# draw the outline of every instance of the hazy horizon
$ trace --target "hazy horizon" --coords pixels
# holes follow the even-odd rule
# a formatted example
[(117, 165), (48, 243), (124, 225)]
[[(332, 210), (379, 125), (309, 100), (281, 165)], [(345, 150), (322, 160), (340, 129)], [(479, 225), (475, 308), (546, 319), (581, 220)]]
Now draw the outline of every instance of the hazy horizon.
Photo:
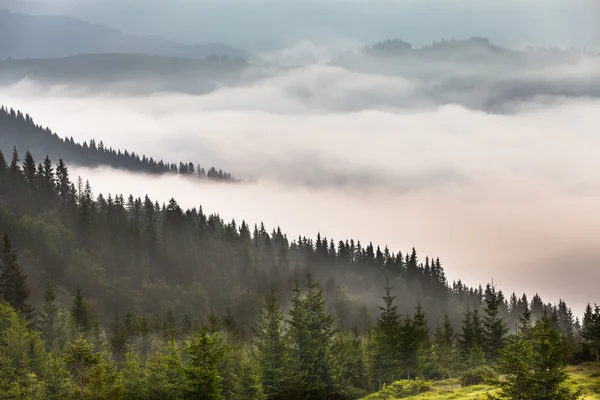
[(306, 0), (291, 2), (279, 0), (260, 0), (250, 1), (182, 0), (170, 1), (166, 8), (164, 0), (141, 1), (137, 0), (0, 0), (0, 8), (39, 15), (44, 14), (62, 14), (113, 27), (128, 33), (142, 36), (155, 35), (188, 44), (221, 42), (264, 55), (278, 50), (301, 46), (305, 43), (333, 54), (355, 47), (391, 38), (401, 38), (419, 46), (444, 38), (467, 38), (473, 36), (492, 37), (500, 46), (521, 47), (528, 44), (586, 47), (600, 50), (600, 31), (596, 19), (600, 12), (600, 4), (592, 0), (583, 0), (575, 3), (564, 0), (540, 1), (512, 1), (436, 0), (421, 2), (410, 0), (389, 0), (346, 2), (339, 0), (316, 1)]
[[(224, 87), (203, 95), (163, 92), (137, 96), (111, 88), (101, 93), (71, 85), (41, 85), (30, 80), (0, 89), (0, 103), (28, 112), (37, 122), (78, 141), (94, 138), (116, 148), (124, 148), (168, 161), (191, 160), (206, 166), (212, 165), (255, 182), (239, 185), (190, 182), (178, 177), (132, 177), (128, 172), (73, 168), (73, 173), (90, 180), (96, 193), (147, 194), (163, 203), (174, 197), (185, 207), (203, 206), (208, 212), (254, 224), (263, 220), (269, 229), (280, 225), (290, 238), (320, 234), (337, 240), (353, 238), (405, 252), (415, 245), (420, 254), (440, 257), (450, 279), (460, 279), (473, 286), (494, 280), (505, 293), (515, 292), (539, 293), (547, 300), (565, 299), (579, 315), (587, 302), (600, 302), (594, 283), (600, 278), (598, 241), (600, 222), (592, 218), (600, 197), (599, 165), (600, 141), (596, 130), (600, 114), (600, 99), (581, 96), (572, 98), (544, 95), (522, 100), (513, 91), (497, 98), (503, 113), (481, 112), (479, 103), (487, 101), (484, 90), (468, 97), (471, 108), (455, 104), (436, 104), (429, 87), (416, 77), (350, 71), (340, 67), (314, 65), (272, 75), (237, 86)], [(568, 76), (588, 77), (585, 64), (545, 69), (546, 82), (550, 87)], [(538, 74), (533, 69), (520, 74), (533, 80)]]

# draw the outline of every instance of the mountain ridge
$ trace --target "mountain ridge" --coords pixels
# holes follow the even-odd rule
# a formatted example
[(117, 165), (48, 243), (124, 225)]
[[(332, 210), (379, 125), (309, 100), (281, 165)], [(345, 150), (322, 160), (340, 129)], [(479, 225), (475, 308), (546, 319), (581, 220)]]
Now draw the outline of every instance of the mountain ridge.
[[(0, 10), (0, 59), (54, 58), (87, 53), (130, 53), (200, 59), (213, 55), (244, 58), (248, 60), (257, 58), (249, 52), (221, 43), (208, 43), (193, 45), (187, 45), (156, 36), (146, 36), (142, 37), (126, 34), (119, 30), (105, 25), (90, 22), (64, 15), (32, 15), (12, 12), (6, 8)], [(17, 42), (10, 38), (20, 38)]]

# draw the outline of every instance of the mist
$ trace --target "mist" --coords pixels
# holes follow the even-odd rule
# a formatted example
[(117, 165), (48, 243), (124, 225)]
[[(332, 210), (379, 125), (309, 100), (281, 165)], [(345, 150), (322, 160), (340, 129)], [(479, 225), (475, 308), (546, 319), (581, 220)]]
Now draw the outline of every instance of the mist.
[(425, 2), (413, 0), (388, 0), (343, 2), (339, 0), (316, 1), (312, 0), (293, 1), (271, 0), (242, 1), (236, 0), (179, 0), (167, 2), (163, 0), (0, 0), (0, 7), (36, 14), (64, 14), (115, 27), (135, 35), (156, 35), (187, 43), (219, 41), (257, 52), (266, 52), (308, 40), (318, 43), (341, 38), (367, 43), (391, 37), (398, 37), (419, 44), (424, 44), (443, 37), (466, 37), (477, 35), (492, 37), (503, 45), (516, 46), (530, 43), (586, 46), (591, 48), (600, 46), (600, 32), (596, 19), (600, 12), (598, 2), (594, 0), (582, 0), (575, 2), (564, 0), (505, 1), (435, 0)]
[[(103, 169), (71, 168), (71, 175), (89, 179), (95, 192), (146, 195), (163, 203), (174, 197), (184, 208), (202, 205), (206, 212), (253, 223), (263, 221), (269, 229), (280, 225), (291, 239), (299, 235), (316, 236), (317, 232), (336, 240), (352, 238), (406, 252), (414, 245), (421, 255), (439, 256), (450, 279), (460, 279), (473, 286), (494, 280), (504, 292), (539, 292), (547, 302), (564, 298), (579, 314), (587, 302), (598, 302), (600, 219), (596, 218), (600, 196), (600, 101), (582, 84), (583, 92), (567, 96), (546, 94), (544, 89), (566, 79), (592, 82), (588, 63), (546, 68), (545, 83), (524, 97), (509, 91), (498, 99), (502, 112), (485, 111), (486, 95), (494, 90), (464, 91), (464, 104), (440, 102), (423, 80), (406, 73), (385, 74), (347, 69), (337, 66), (316, 65), (275, 73), (234, 86), (223, 87), (203, 95), (159, 91), (145, 97), (112, 89), (99, 93), (74, 85), (50, 85), (28, 80), (0, 89), (0, 103), (28, 112), (36, 121), (78, 141), (94, 139), (112, 147), (131, 150), (168, 161), (193, 160), (204, 166), (215, 165), (249, 182), (237, 185), (202, 183), (177, 176), (153, 177)], [(524, 86), (540, 77), (532, 68), (519, 76)], [(452, 74), (440, 74), (440, 80), (452, 81)], [(509, 79), (512, 72), (497, 79)]]

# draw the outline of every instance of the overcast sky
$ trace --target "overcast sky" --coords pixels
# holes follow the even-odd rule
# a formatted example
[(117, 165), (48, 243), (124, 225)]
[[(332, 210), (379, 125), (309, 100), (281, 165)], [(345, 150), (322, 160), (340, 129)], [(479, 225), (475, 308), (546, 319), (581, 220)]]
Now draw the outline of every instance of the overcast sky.
[(37, 14), (60, 13), (110, 25), (131, 33), (143, 35), (154, 34), (188, 43), (219, 41), (260, 52), (293, 45), (302, 40), (307, 40), (321, 45), (329, 43), (333, 46), (358, 42), (369, 43), (388, 38), (402, 38), (417, 44), (424, 44), (443, 37), (455, 37), (486, 36), (503, 45), (517, 46), (529, 43), (570, 45), (600, 47), (600, 2), (593, 0), (432, 0), (358, 0), (352, 1), (330, 0), (122, 0), (0, 0), (0, 7)]

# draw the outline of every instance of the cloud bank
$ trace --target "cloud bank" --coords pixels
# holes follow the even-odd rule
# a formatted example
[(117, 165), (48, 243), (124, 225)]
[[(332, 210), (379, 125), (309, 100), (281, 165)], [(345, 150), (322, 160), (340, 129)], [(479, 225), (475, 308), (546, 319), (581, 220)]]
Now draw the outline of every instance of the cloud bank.
[[(595, 284), (600, 278), (600, 218), (596, 218), (600, 196), (600, 101), (590, 80), (594, 59), (570, 64), (558, 64), (499, 74), (500, 68), (467, 70), (438, 64), (435, 83), (411, 71), (388, 73), (366, 69), (318, 65), (271, 72), (261, 77), (199, 95), (160, 91), (147, 96), (127, 94), (116, 89), (97, 92), (71, 85), (51, 86), (28, 81), (0, 89), (0, 102), (28, 112), (36, 121), (77, 140), (101, 139), (107, 144), (171, 161), (193, 160), (205, 165), (214, 165), (253, 182), (241, 185), (200, 184), (177, 177), (152, 178), (105, 170), (74, 169), (75, 173), (90, 180), (96, 192), (146, 195), (163, 202), (174, 196), (184, 207), (203, 205), (205, 210), (252, 223), (262, 221), (269, 227), (280, 225), (290, 236), (323, 234), (338, 240), (352, 237), (405, 251), (414, 245), (421, 253), (440, 257), (451, 279), (462, 279), (472, 285), (494, 280), (503, 290), (541, 294), (551, 301), (563, 297), (579, 311), (587, 301), (600, 302)], [(483, 110), (490, 96), (496, 96), (503, 112), (491, 113)], [(444, 92), (451, 98), (463, 95), (463, 103), (439, 101)], [(548, 89), (559, 85), (571, 91), (572, 95)], [(455, 78), (460, 72), (465, 86), (460, 90)], [(497, 82), (515, 81), (514, 91)]]

